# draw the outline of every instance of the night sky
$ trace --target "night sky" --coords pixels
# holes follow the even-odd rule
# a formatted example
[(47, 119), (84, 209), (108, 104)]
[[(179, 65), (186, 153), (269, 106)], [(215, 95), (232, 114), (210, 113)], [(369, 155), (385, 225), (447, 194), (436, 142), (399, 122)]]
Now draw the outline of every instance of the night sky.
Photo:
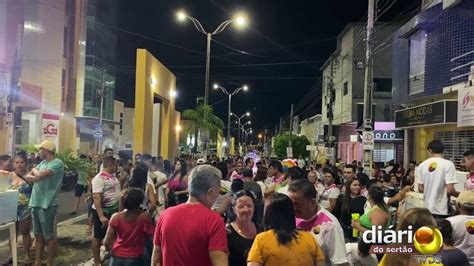
[[(266, 127), (273, 130), (278, 123), (280, 117), (289, 113), (290, 105), (299, 103), (321, 76), (319, 69), (336, 47), (336, 38), (348, 22), (360, 22), (366, 14), (367, 0), (250, 0), (246, 1), (224, 0), (171, 0), (150, 1), (128, 1), (120, 1), (118, 16), (120, 28), (118, 50), (118, 80), (116, 94), (118, 99), (124, 100), (129, 107), (134, 105), (134, 69), (136, 48), (146, 48), (176, 75), (178, 92), (177, 109), (181, 111), (195, 106), (197, 97), (204, 96), (204, 84), (206, 41), (205, 35), (197, 31), (190, 20), (183, 24), (178, 23), (174, 13), (179, 9), (185, 9), (188, 14), (198, 19), (207, 31), (213, 31), (223, 21), (232, 17), (235, 11), (245, 11), (249, 19), (249, 27), (244, 30), (237, 30), (231, 25), (222, 33), (215, 36), (211, 46), (211, 70), (210, 83), (217, 82), (229, 90), (248, 84), (250, 90), (233, 97), (232, 111), (238, 114), (251, 111), (254, 128), (261, 130)], [(380, 20), (390, 20), (419, 1), (401, 0), (379, 0), (379, 7), (391, 6)], [(209, 103), (213, 105), (216, 114), (226, 121), (227, 109), (227, 98), (221, 91), (214, 91), (211, 87)]]

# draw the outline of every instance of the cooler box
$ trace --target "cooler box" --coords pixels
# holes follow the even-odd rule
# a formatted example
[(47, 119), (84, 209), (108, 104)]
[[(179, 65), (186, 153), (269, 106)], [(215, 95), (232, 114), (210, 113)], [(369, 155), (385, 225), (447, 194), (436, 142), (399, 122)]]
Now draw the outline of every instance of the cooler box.
[(421, 208), (425, 208), (423, 194), (418, 192), (409, 192), (406, 194), (405, 203), (403, 208), (401, 211), (402, 213), (407, 210), (411, 208), (417, 208), (415, 207)]
[(4, 224), (10, 222), (15, 221), (17, 216), (17, 208), (18, 204), (19, 192), (18, 190), (7, 190), (9, 191), (0, 192), (0, 224)]

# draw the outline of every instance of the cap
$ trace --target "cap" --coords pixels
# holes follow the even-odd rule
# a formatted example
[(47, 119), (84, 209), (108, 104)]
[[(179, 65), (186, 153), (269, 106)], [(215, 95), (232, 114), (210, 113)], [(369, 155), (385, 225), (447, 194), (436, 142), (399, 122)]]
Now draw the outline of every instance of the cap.
[(205, 162), (206, 161), (202, 158), (200, 158), (197, 160), (197, 164), (204, 164)]
[(39, 149), (42, 148), (48, 150), (52, 152), (55, 152), (56, 148), (56, 146), (53, 142), (49, 140), (46, 140), (44, 141), (40, 144), (39, 145), (35, 145), (35, 147)]
[(462, 191), (457, 198), (456, 202), (460, 205), (469, 204), (470, 204), (474, 205), (474, 192), (472, 191)]

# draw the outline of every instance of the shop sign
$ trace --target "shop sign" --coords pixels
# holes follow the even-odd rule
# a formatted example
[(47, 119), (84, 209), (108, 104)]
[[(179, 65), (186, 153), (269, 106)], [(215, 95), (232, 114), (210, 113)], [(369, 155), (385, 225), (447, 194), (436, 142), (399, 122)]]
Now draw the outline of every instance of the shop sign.
[(453, 123), (457, 122), (457, 109), (458, 109), (456, 100), (444, 100), (436, 102), (421, 105), (410, 108), (395, 111), (395, 128), (406, 128), (440, 124)]
[(375, 134), (375, 141), (390, 141), (403, 140), (403, 131), (398, 130), (382, 131), (377, 131), (376, 129)]
[(474, 87), (469, 87), (463, 88), (458, 89), (458, 108), (457, 127), (463, 127), (474, 126)]
[(59, 132), (59, 117), (58, 115), (48, 114), (43, 114), (42, 119), (42, 129), (43, 137), (44, 139), (57, 140), (57, 139)]

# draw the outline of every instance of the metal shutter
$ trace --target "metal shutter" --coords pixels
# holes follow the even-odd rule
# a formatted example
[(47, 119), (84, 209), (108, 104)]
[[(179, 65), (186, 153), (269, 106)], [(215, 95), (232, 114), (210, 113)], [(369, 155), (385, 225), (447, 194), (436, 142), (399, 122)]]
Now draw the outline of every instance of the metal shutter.
[(444, 158), (451, 160), (455, 164), (457, 168), (462, 168), (463, 160), (463, 155), (466, 150), (474, 149), (474, 131), (449, 131), (447, 132), (436, 132), (433, 137), (442, 141), (445, 147)]

